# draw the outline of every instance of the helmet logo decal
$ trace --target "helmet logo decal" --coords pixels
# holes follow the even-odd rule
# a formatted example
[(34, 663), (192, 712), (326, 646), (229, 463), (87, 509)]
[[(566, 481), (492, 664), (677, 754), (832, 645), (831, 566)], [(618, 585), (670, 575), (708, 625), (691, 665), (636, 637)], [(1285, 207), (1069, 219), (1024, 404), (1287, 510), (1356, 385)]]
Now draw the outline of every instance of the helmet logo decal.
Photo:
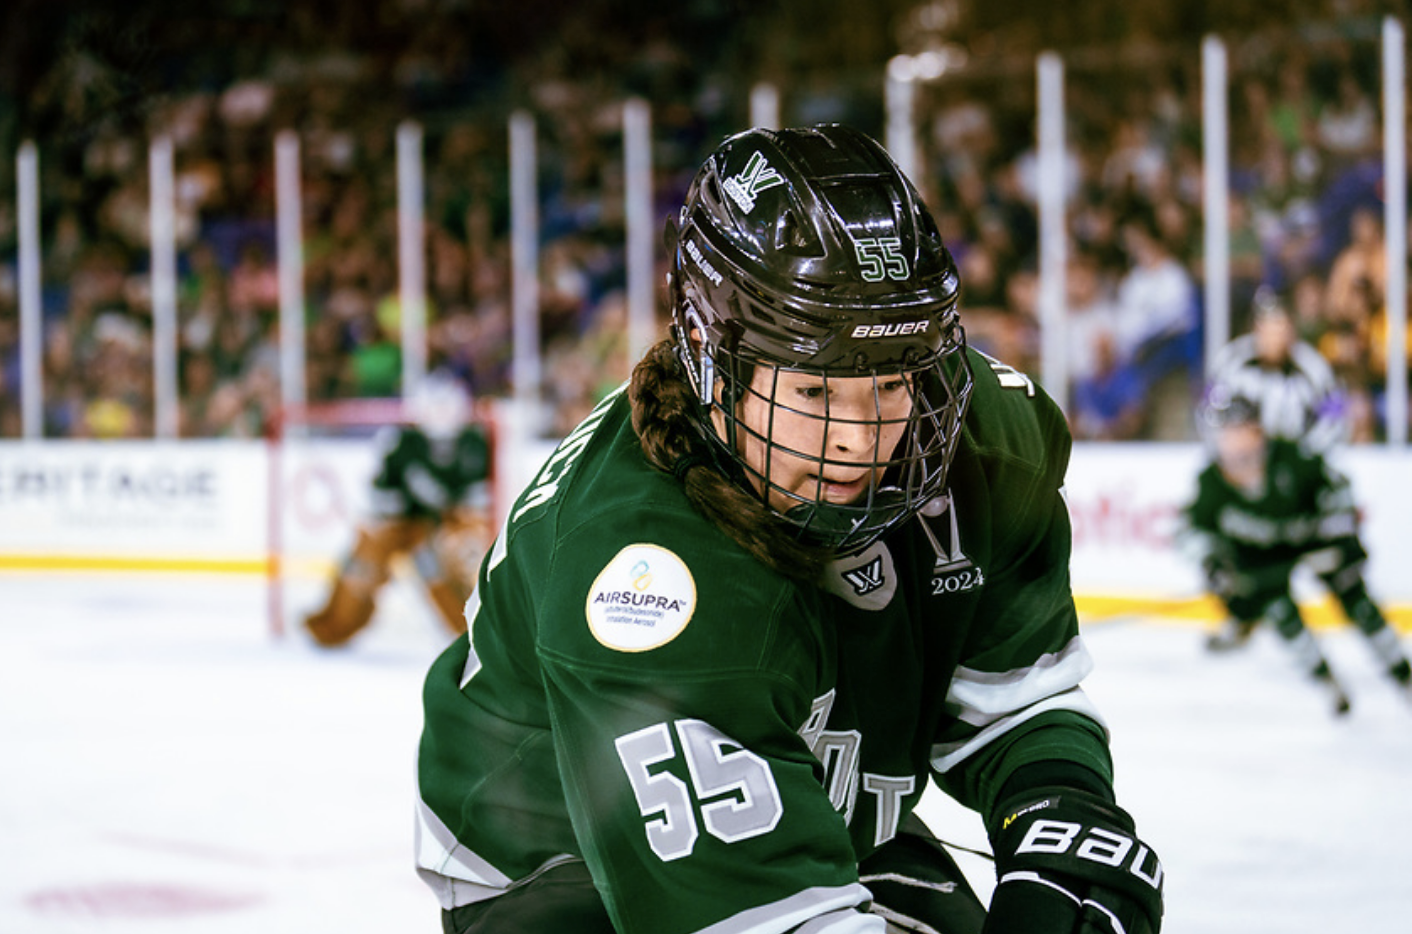
[(863, 280), (869, 282), (878, 282), (886, 278), (896, 281), (904, 281), (910, 277), (910, 268), (906, 257), (902, 251), (902, 240), (896, 237), (882, 238), (854, 238), (854, 244)]
[(703, 254), (698, 245), (693, 241), (687, 240), (684, 245), (687, 252), (697, 266), (711, 281), (717, 287), (721, 286), (723, 279), (721, 274)]
[(862, 325), (856, 325), (851, 333), (851, 337), (856, 339), (865, 338), (875, 338), (905, 336), (920, 334), (928, 330), (931, 323), (930, 318), (922, 320), (890, 324)]
[(744, 212), (749, 213), (753, 210), (759, 193), (772, 187), (783, 184), (783, 179), (774, 168), (769, 165), (763, 154), (757, 151), (751, 157), (742, 173), (727, 179), (723, 184), (723, 189), (729, 196)]

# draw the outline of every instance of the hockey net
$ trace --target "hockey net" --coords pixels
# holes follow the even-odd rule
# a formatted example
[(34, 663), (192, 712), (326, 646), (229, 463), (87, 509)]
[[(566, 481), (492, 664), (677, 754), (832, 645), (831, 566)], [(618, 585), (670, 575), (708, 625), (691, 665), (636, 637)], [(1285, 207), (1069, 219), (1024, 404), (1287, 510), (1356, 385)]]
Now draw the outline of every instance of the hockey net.
[[(336, 575), (357, 541), (358, 529), (372, 514), (372, 481), (380, 466), (381, 433), (412, 423), (405, 404), (397, 398), (340, 400), (282, 409), (271, 428), (270, 439), (267, 528), (270, 558), (268, 564), (268, 626), (274, 637), (301, 634), (304, 619), (324, 605)], [(408, 555), (394, 558), (387, 583), (378, 591), (373, 621), (356, 640), (407, 645), (443, 642), (449, 638)], [(473, 420), (485, 433), (491, 449), (491, 478), (472, 495), (472, 506), (484, 515), (484, 526), (493, 531), (499, 512), (495, 407), (477, 405)], [(470, 552), (489, 545), (488, 539), (469, 544), (464, 560), (479, 562)]]

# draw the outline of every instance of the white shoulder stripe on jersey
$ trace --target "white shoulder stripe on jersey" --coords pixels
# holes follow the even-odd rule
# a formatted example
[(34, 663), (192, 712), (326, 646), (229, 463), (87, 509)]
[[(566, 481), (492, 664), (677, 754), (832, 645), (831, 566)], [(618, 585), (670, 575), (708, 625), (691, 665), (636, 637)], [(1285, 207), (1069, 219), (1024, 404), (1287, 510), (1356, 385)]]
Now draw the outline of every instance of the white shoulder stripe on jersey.
[(935, 744), (931, 749), (932, 767), (943, 773), (1002, 735), (1042, 713), (1066, 709), (1087, 716), (1106, 730), (1106, 722), (1078, 685), (1094, 666), (1080, 635), (1076, 636), (1058, 652), (1043, 655), (1031, 666), (1004, 672), (986, 672), (962, 666), (957, 669), (947, 695), (947, 702), (961, 721), (980, 729), (974, 736), (956, 742)]
[(931, 750), (931, 765), (936, 771), (944, 773), (973, 754), (1009, 731), (1043, 713), (1058, 710), (1066, 710), (1081, 714), (1092, 720), (1107, 732), (1107, 725), (1098, 710), (1080, 688), (1074, 687), (1060, 694), (1044, 699), (1010, 715), (995, 719), (973, 737), (961, 742), (934, 744)]
[(956, 670), (946, 698), (948, 705), (958, 711), (957, 716), (964, 722), (981, 727), (1043, 699), (1077, 686), (1093, 667), (1092, 660), (1080, 636), (1076, 636), (1059, 652), (1042, 655), (1032, 666), (1003, 672), (987, 672), (960, 666)]

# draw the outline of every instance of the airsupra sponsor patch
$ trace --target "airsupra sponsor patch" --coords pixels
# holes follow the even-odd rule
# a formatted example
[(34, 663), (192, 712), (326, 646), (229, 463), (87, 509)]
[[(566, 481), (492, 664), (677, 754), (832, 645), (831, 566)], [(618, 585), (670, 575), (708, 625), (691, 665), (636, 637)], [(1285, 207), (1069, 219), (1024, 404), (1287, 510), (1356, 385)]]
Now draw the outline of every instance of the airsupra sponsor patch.
[(696, 602), (695, 581), (684, 562), (672, 551), (652, 544), (633, 544), (623, 549), (601, 571), (590, 588), (585, 607), (586, 618), (593, 636), (606, 647), (622, 652), (640, 652), (657, 648), (675, 639), (690, 621)]

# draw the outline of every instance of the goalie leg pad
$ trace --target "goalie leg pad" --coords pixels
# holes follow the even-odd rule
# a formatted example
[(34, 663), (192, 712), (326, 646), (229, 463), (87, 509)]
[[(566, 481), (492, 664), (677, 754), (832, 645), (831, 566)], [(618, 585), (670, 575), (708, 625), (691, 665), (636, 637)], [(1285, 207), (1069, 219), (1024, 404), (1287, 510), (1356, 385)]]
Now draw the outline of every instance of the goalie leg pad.
[(465, 606), (467, 597), (457, 585), (445, 580), (427, 581), (426, 587), (432, 602), (435, 606), (439, 617), (452, 635), (459, 635), (466, 632)]
[(400, 521), (377, 522), (360, 528), (354, 548), (344, 561), (323, 608), (305, 620), (305, 627), (320, 645), (332, 647), (344, 644), (369, 624), (375, 609), (375, 595), (390, 577), (390, 563), (393, 556), (403, 549), (414, 532), (413, 524)]
[(371, 593), (382, 587), (391, 576), (391, 563), (395, 556), (414, 547), (424, 533), (419, 523), (402, 520), (392, 520), (367, 525), (359, 528), (355, 546), (345, 561), (340, 577), (352, 585)]
[(317, 642), (326, 647), (341, 646), (369, 624), (375, 608), (372, 593), (365, 587), (350, 584), (347, 578), (341, 577), (335, 583), (327, 602), (322, 609), (305, 620), (305, 627)]
[(448, 569), (434, 537), (427, 537), (411, 552), (412, 563), (425, 588), (438, 616), (452, 635), (459, 635), (466, 632), (465, 607), (470, 589), (460, 583), (460, 578)]

